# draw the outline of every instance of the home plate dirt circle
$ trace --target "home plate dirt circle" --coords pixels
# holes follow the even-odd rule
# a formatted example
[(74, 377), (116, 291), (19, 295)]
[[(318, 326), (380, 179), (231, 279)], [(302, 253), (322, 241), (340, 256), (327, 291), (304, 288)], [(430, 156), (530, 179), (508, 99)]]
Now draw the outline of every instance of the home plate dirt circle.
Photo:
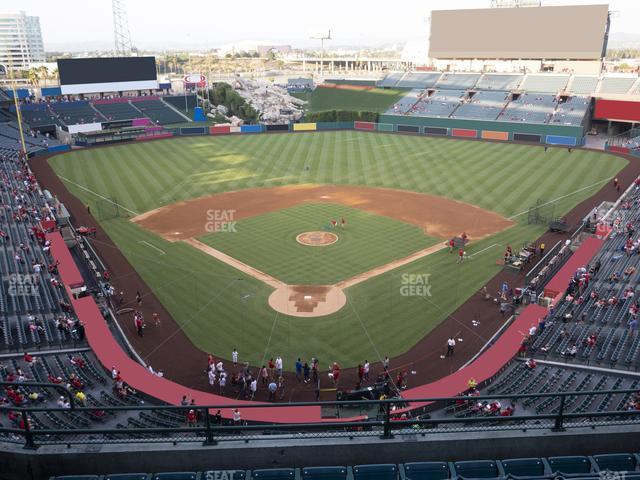
[(301, 244), (307, 246), (327, 246), (333, 244), (337, 242), (339, 238), (336, 234), (328, 232), (320, 231), (314, 231), (310, 232), (306, 232), (302, 233), (296, 236), (296, 241)]
[(298, 317), (316, 317), (328, 315), (338, 311), (346, 304), (346, 296), (341, 288), (334, 286), (290, 285), (283, 285), (275, 290), (269, 297), (268, 301), (271, 308), (283, 314)]

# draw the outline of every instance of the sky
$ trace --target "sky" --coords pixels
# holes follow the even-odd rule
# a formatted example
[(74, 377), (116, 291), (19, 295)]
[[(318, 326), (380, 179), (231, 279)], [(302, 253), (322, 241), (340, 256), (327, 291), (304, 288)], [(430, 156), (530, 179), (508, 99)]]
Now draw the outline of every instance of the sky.
[[(242, 2), (219, 0), (189, 0), (182, 2), (163, 0), (125, 0), (131, 34), (134, 45), (144, 49), (165, 49), (186, 47), (207, 48), (241, 42), (269, 42), (290, 44), (297, 47), (309, 47), (319, 43), (308, 38), (314, 33), (331, 29), (333, 39), (330, 45), (374, 46), (425, 38), (430, 10), (466, 8), (485, 8), (490, 6), (490, 0), (399, 0), (384, 3), (388, 9), (370, 0), (330, 0), (314, 1), (268, 0), (246, 0)], [(0, 11), (13, 12), (23, 10), (29, 15), (39, 16), (46, 50), (109, 48), (113, 43), (113, 26), (110, 0), (1, 0)], [(640, 0), (585, 1), (581, 0), (542, 0), (543, 5), (559, 5), (608, 3), (613, 13), (611, 31), (615, 33), (628, 33), (640, 35)]]

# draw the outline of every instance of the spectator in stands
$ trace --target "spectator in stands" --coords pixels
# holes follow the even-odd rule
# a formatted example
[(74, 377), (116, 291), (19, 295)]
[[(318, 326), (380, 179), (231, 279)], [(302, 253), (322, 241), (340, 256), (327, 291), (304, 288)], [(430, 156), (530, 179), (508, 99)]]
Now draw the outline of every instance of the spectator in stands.
[(538, 366), (533, 358), (529, 358), (525, 364), (528, 369), (531, 370), (533, 370)]
[(57, 402), (57, 407), (60, 408), (68, 409), (70, 408), (70, 404), (68, 400), (64, 396), (60, 396)]

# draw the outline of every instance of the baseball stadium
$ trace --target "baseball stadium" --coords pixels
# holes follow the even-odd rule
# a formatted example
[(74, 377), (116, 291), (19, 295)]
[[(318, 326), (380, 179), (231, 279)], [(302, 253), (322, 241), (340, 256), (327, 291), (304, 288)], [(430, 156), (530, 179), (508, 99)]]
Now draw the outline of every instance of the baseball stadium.
[[(161, 78), (158, 57), (127, 55), (57, 59), (58, 85), (35, 89), (12, 80), (0, 89), (0, 289), (0, 479), (198, 479), (383, 480), (627, 478), (640, 478), (640, 343), (637, 290), (640, 261), (640, 76), (602, 70), (612, 18), (608, 5), (537, 6), (431, 11), (429, 55), (431, 67), (380, 68), (362, 63), (367, 75), (335, 75), (337, 59), (321, 58), (314, 76), (264, 84), (238, 75), (225, 83), (200, 74)], [(223, 113), (234, 108), (214, 100), (235, 90), (253, 121)]]

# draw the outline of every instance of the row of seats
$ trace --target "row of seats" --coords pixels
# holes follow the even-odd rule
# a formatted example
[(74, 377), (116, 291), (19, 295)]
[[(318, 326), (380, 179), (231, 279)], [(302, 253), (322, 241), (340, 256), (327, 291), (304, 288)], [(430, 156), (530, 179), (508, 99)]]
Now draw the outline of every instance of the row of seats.
[(591, 95), (595, 93), (614, 94), (628, 94), (635, 95), (640, 94), (640, 81), (637, 75), (605, 75), (601, 76), (591, 75), (545, 74), (503, 74), (487, 73), (483, 74), (471, 73), (411, 72), (391, 72), (378, 82), (377, 86), (383, 88), (411, 88), (467, 89), (511, 91), (518, 89), (535, 93), (551, 93), (556, 94), (565, 90), (577, 95)]
[(381, 464), (357, 465), (352, 467), (338, 466), (291, 468), (261, 469), (249, 471), (239, 470), (212, 470), (200, 472), (171, 472), (151, 474), (143, 473), (51, 477), (51, 480), (201, 480), (217, 478), (231, 478), (235, 480), (432, 480), (463, 479), (502, 479), (509, 478), (521, 480), (530, 479), (540, 480), (558, 478), (601, 479), (604, 472), (614, 472), (622, 478), (633, 479), (640, 478), (638, 467), (640, 459), (637, 455), (627, 453), (586, 456), (566, 456), (543, 458), (520, 458), (504, 460), (479, 460), (448, 462), (443, 461), (429, 462), (416, 462), (400, 464)]

